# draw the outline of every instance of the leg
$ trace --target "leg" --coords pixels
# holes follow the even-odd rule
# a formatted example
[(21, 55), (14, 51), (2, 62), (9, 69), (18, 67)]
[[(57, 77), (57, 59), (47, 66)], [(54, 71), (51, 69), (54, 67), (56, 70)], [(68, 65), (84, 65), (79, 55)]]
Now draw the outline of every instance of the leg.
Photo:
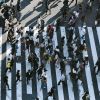
[(29, 79), (27, 77), (27, 84), (29, 84)]
[(77, 5), (77, 0), (76, 1), (75, 5)]
[(18, 79), (18, 77), (16, 81), (17, 83)]
[(7, 82), (6, 85), (8, 88), (9, 91), (9, 84)]
[(8, 68), (6, 68), (5, 73), (8, 71)]
[(59, 86), (61, 82), (61, 79), (58, 83)]

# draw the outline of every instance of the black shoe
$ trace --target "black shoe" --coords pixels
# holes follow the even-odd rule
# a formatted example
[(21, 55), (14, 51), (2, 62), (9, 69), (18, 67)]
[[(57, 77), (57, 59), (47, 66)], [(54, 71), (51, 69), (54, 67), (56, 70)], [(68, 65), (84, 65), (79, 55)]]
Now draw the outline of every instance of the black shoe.
[(7, 89), (10, 90), (12, 89)]
[(60, 85), (60, 83), (57, 84)]
[(97, 75), (98, 75), (98, 73), (94, 73)]

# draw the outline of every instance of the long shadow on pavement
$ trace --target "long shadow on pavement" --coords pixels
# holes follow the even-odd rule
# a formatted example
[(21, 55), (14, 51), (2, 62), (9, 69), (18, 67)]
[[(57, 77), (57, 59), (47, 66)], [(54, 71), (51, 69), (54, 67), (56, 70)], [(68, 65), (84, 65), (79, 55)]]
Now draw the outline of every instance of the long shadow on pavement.
[(21, 10), (22, 10), (27, 6), (29, 5), (31, 0), (25, 0), (21, 1), (20, 5), (21, 3)]

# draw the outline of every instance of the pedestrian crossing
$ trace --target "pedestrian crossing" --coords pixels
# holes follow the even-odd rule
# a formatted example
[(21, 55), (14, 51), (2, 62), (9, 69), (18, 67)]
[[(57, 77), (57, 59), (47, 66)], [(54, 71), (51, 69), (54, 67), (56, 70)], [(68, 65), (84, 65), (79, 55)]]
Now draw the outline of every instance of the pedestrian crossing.
[[(90, 99), (95, 100), (94, 91), (93, 87), (91, 73), (89, 65), (90, 67), (89, 63), (85, 68), (86, 75), (88, 86), (90, 97)], [(82, 33), (84, 36), (84, 33), (82, 29), (81, 30), (79, 26), (79, 33)], [(83, 55), (87, 55), (87, 51), (85, 51), (85, 54), (83, 50)], [(88, 26), (88, 32), (91, 33), (91, 31), (89, 30), (90, 26), (89, 28)], [(81, 34), (80, 37), (82, 37)], [(92, 41), (94, 40), (89, 40)], [(91, 35), (92, 35), (93, 34), (91, 34)], [(93, 38), (92, 37), (92, 39), (93, 39)], [(82, 43), (82, 40), (81, 41)], [(90, 84), (91, 84), (91, 85), (90, 86)]]
[(2, 54), (1, 56), (2, 52), (2, 28), (0, 28), (0, 100), (1, 98), (1, 66)]
[[(8, 43), (7, 42), (6, 49), (6, 69), (7, 67), (7, 62), (9, 57), (11, 53), (11, 45)], [(8, 80), (9, 87), (11, 90), (11, 84), (12, 86), (11, 81), (12, 77), (11, 79), (12, 75), (12, 73), (8, 71), (7, 71), (6, 75), (7, 74), (8, 77), (9, 75)], [(11, 98), (12, 93), (10, 92), (12, 91), (6, 91), (6, 100), (9, 100), (7, 99)]]
[[(69, 74), (71, 71), (71, 69), (69, 65), (66, 65), (66, 69), (65, 67), (67, 77), (66, 78), (68, 86), (69, 98), (69, 100), (75, 100), (74, 95), (73, 88), (73, 84), (70, 78)], [(61, 37), (63, 37), (64, 35), (65, 39), (65, 43), (67, 43), (67, 40), (65, 27), (60, 27), (61, 33)], [(70, 55), (68, 55), (68, 50), (66, 44), (64, 44), (64, 48), (63, 52), (66, 58)]]
[[(28, 61), (29, 51), (26, 49), (25, 48), (22, 52), (22, 45), (26, 46), (24, 43), (21, 43), (21, 36), (18, 36), (17, 29), (16, 27), (15, 30), (15, 35), (18, 42), (16, 46), (16, 56), (19, 57), (23, 55), (25, 56), (24, 60), (15, 62), (15, 65), (12, 67), (16, 67), (15, 70), (16, 73), (18, 69), (19, 71), (20, 69), (21, 81), (16, 82), (12, 80), (13, 78), (11, 77), (15, 77), (17, 76), (13, 76), (13, 72), (7, 72), (8, 79), (8, 83), (11, 90), (9, 90), (2, 84), (3, 82), (3, 76), (1, 75), (5, 75), (5, 72), (1, 70), (4, 68), (5, 69), (7, 64), (3, 65), (2, 61), (5, 61), (6, 64), (9, 57), (10, 59), (11, 53), (11, 46), (9, 43), (3, 42), (6, 40), (3, 40), (5, 35), (4, 34), (2, 30), (2, 28), (0, 28), (0, 94), (1, 100), (23, 100), (23, 95), (26, 100), (35, 100), (36, 96), (37, 98), (38, 96), (39, 100), (45, 100), (47, 93), (48, 92), (50, 91), (51, 87), (55, 86), (55, 96), (56, 100), (82, 100), (82, 97), (85, 91), (88, 90), (89, 92), (89, 100), (99, 100), (100, 96), (99, 94), (100, 88), (100, 84), (99, 86), (100, 80), (100, 73), (97, 75), (94, 74), (94, 70), (93, 69), (97, 60), (98, 60), (98, 57), (100, 57), (99, 51), (100, 45), (100, 27), (83, 27), (85, 28), (80, 27), (76, 27), (74, 30), (75, 33), (76, 31), (79, 32), (74, 34), (74, 35), (78, 34), (80, 38), (79, 39), (80, 43), (83, 43), (84, 38), (86, 40), (86, 44), (87, 50), (84, 50), (82, 53), (84, 57), (87, 56), (89, 57), (89, 61), (87, 65), (85, 66), (83, 78), (84, 79), (87, 80), (81, 84), (81, 80), (79, 80), (75, 82), (72, 80), (69, 74), (71, 71), (71, 66), (67, 63), (65, 66), (65, 73), (64, 71), (65, 80), (66, 84), (62, 84), (62, 82), (59, 86), (58, 83), (60, 80), (62, 76), (60, 69), (60, 66), (59, 61), (55, 63), (55, 64), (50, 61), (47, 62), (45, 67), (47, 71), (43, 73), (46, 76), (47, 80), (45, 88), (42, 88), (41, 83), (42, 85), (42, 81), (40, 80), (38, 80), (38, 76), (37, 72), (35, 76), (33, 76), (35, 80), (31, 79), (28, 85), (26, 79), (26, 75), (25, 74), (27, 71), (32, 69), (32, 63), (31, 65)], [(68, 50), (67, 41), (68, 29), (64, 26), (60, 26), (60, 27), (57, 32), (55, 27), (54, 25), (53, 29), (54, 27), (53, 40), (52, 38), (53, 44), (53, 50), (59, 45), (61, 37), (65, 36), (65, 44), (64, 44), (62, 53), (67, 59), (70, 56)], [(37, 55), (37, 56), (39, 59), (39, 65), (41, 65), (41, 59), (40, 48), (36, 47), (35, 46), (34, 50)], [(33, 37), (34, 42), (39, 42), (39, 40), (37, 37), (38, 33), (38, 29), (35, 27), (33, 28), (34, 32)], [(45, 27), (42, 35), (46, 40), (47, 32), (47, 27)], [(29, 27), (25, 27), (23, 30), (24, 34), (24, 36), (26, 35), (26, 31), (29, 31)], [(6, 48), (6, 56), (4, 57), (2, 57), (3, 52), (3, 48)], [(48, 97), (48, 100), (53, 100), (53, 97)], [(16, 96), (16, 98), (13, 98), (12, 91)], [(12, 90), (12, 87), (16, 87), (15, 90)], [(79, 64), (77, 64), (77, 68), (79, 68)], [(23, 69), (25, 70), (24, 75), (23, 73)], [(85, 36), (83, 39), (82, 36), (85, 35)], [(24, 91), (22, 90), (25, 88), (26, 88)], [(46, 46), (46, 42), (45, 40), (45, 44)], [(6, 59), (6, 60), (4, 59), (5, 57)], [(23, 64), (24, 62), (25, 66)], [(22, 80), (24, 79), (25, 81)], [(22, 83), (25, 82), (26, 82), (26, 83)], [(25, 86), (22, 85), (24, 84)], [(16, 86), (11, 86), (14, 85)], [(85, 78), (86, 75), (86, 79)], [(36, 88), (35, 86), (36, 84)], [(3, 89), (3, 93), (2, 91)]]

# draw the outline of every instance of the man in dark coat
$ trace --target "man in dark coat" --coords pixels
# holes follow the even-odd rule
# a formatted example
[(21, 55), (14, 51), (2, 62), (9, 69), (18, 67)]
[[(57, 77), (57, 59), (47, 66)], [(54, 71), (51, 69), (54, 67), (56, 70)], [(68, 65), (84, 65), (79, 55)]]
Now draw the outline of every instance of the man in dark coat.
[(26, 73), (27, 83), (28, 85), (31, 77), (31, 71), (29, 69)]
[(100, 71), (100, 57), (99, 57), (95, 65), (95, 70), (97, 68), (96, 76)]
[(53, 87), (55, 86), (51, 87), (50, 91), (48, 93), (47, 99), (49, 96), (53, 96), (53, 99), (55, 99), (54, 93), (55, 91), (55, 87)]
[(21, 7), (20, 4), (20, 0), (18, 0), (17, 3), (17, 11), (19, 12)]
[(4, 83), (8, 88), (8, 90), (10, 90), (8, 82), (8, 78), (7, 74), (4, 78)]
[(88, 96), (89, 96), (89, 92), (87, 90), (82, 97), (82, 100), (87, 100)]
[(22, 81), (20, 79), (20, 70), (17, 70), (16, 77), (17, 78), (16, 82), (18, 81)]

